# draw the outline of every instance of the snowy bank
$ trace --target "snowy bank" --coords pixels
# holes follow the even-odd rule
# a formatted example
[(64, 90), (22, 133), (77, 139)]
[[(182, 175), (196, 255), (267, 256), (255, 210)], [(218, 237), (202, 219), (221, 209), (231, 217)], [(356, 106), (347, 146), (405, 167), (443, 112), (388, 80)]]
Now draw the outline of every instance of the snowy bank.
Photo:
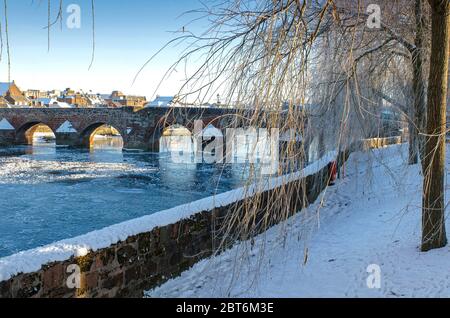
[[(256, 238), (253, 244), (246, 242), (240, 243), (216, 257), (202, 260), (189, 270), (159, 287), (147, 292), (147, 297), (450, 297), (450, 276), (446, 267), (450, 262), (450, 246), (424, 253), (420, 252), (422, 179), (419, 166), (407, 166), (408, 153), (407, 144), (382, 149), (366, 153), (353, 153), (345, 167), (345, 178), (337, 182), (336, 186), (327, 189), (324, 200), (318, 200), (305, 211), (278, 225)], [(450, 195), (449, 179), (450, 175), (450, 150), (448, 145), (446, 164), (446, 194), (447, 202)], [(371, 275), (374, 269), (379, 269), (380, 285), (371, 285)], [(450, 224), (447, 218), (447, 229)]]

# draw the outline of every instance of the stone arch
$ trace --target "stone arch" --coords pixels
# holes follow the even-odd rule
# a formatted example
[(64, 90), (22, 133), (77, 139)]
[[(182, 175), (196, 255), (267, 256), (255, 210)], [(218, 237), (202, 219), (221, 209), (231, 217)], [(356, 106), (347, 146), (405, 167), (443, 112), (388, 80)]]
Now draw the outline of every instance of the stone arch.
[(80, 135), (80, 145), (85, 148), (91, 148), (92, 145), (94, 140), (95, 132), (100, 128), (104, 126), (109, 126), (115, 129), (119, 133), (122, 138), (123, 141), (125, 141), (125, 133), (120, 129), (121, 128), (114, 125), (110, 124), (106, 122), (96, 122), (91, 124), (84, 129), (82, 131)]
[(55, 132), (49, 125), (44, 122), (37, 120), (35, 121), (31, 121), (24, 124), (19, 127), (16, 131), (16, 143), (18, 144), (22, 144), (29, 145), (33, 144), (33, 140), (34, 134), (39, 127), (40, 126), (45, 126), (52, 131), (55, 136)]

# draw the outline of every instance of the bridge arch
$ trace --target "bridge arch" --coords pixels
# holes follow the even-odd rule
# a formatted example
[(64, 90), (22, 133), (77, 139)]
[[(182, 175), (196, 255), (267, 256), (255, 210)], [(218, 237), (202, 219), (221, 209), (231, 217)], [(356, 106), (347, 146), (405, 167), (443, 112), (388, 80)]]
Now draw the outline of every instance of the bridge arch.
[(97, 136), (109, 136), (117, 138), (121, 137), (120, 138), (120, 142), (114, 145), (118, 147), (123, 148), (124, 139), (124, 135), (120, 128), (114, 126), (104, 122), (97, 122), (92, 124), (91, 124), (82, 131), (80, 135), (80, 143), (82, 147), (89, 148), (95, 148), (96, 144), (96, 140), (100, 137)]
[(50, 139), (56, 139), (54, 131), (50, 127), (50, 126), (43, 122), (39, 121), (32, 121), (26, 123), (19, 127), (16, 131), (16, 143), (19, 144), (32, 145), (36, 135), (36, 133), (41, 133), (48, 136)]

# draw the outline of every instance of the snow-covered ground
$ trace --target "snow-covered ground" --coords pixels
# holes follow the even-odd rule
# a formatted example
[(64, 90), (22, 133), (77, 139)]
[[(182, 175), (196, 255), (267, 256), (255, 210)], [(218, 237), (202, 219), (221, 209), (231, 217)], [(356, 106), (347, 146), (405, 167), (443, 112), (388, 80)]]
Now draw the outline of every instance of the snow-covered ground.
[[(146, 293), (147, 297), (450, 297), (450, 246), (425, 253), (419, 251), (421, 225), (421, 178), (418, 167), (407, 167), (406, 162), (407, 147), (403, 145), (391, 147), (367, 153), (353, 153), (345, 168), (345, 178), (329, 189), (308, 210), (273, 228), (257, 238), (253, 247), (246, 241), (216, 257), (203, 260), (177, 278), (169, 281), (157, 288)], [(367, 273), (374, 268), (380, 268), (380, 288), (369, 288), (367, 282), (375, 272)], [(449, 184), (447, 180), (446, 193), (447, 203), (450, 196)], [(447, 151), (447, 168), (450, 166), (450, 151)], [(446, 169), (448, 181), (450, 168)]]

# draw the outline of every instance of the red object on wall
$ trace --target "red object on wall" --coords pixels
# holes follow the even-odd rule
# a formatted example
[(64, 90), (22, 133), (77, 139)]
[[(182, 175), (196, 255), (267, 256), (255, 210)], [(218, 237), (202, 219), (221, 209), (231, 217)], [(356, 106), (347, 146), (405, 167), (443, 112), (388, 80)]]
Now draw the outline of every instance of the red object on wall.
[(335, 161), (331, 162), (330, 163), (330, 171), (330, 177), (329, 184), (333, 184), (337, 177), (337, 162)]

